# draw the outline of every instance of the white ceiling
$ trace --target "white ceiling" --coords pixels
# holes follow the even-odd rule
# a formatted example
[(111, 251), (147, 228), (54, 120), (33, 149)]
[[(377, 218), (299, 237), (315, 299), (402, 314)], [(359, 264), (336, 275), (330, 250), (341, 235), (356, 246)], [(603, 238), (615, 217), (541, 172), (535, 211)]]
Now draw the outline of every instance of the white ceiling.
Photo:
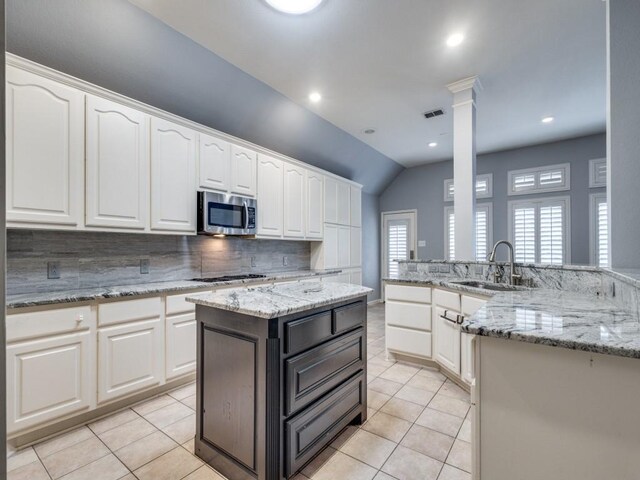
[[(289, 16), (275, 11), (259, 0), (131, 0), (170, 26), (399, 163), (408, 166), (452, 158), (452, 133), (451, 96), (445, 84), (478, 74), (485, 89), (478, 95), (478, 152), (487, 152), (601, 132), (605, 129), (605, 89), (606, 83), (605, 2), (594, 0), (327, 0), (314, 12), (301, 16)], [(444, 45), (448, 34), (463, 31), (467, 40), (454, 50)], [(422, 112), (443, 106), (447, 115), (426, 121)], [(311, 104), (307, 97), (313, 89), (323, 94), (321, 103)], [(541, 124), (540, 119), (550, 114), (557, 119), (551, 124)], [(362, 134), (365, 128), (376, 128), (375, 135)], [(431, 141), (439, 142), (436, 148), (426, 146)]]

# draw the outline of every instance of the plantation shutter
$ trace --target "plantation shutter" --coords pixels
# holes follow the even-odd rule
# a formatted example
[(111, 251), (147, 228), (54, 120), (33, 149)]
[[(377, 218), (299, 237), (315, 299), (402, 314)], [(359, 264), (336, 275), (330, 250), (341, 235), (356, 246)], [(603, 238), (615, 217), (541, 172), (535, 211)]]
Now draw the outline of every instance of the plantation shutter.
[(608, 244), (609, 246), (608, 235), (608, 220), (607, 201), (600, 201), (597, 205), (597, 231), (596, 235), (597, 241), (597, 256), (598, 266), (605, 267), (609, 265)]
[(488, 254), (488, 210), (485, 208), (479, 208), (476, 212), (476, 261), (486, 261)]
[(387, 240), (388, 250), (388, 272), (390, 275), (394, 275), (398, 274), (398, 264), (395, 260), (409, 260), (409, 240), (408, 236), (409, 222), (406, 220), (390, 220), (388, 224), (388, 236)]
[(536, 260), (536, 208), (533, 206), (516, 206), (513, 211), (513, 231), (515, 258), (515, 262), (534, 263)]
[(448, 214), (448, 234), (449, 260), (455, 260), (455, 215), (453, 211)]
[(564, 235), (564, 219), (563, 204), (558, 204), (554, 205), (540, 206), (540, 262), (546, 264), (562, 264), (564, 260), (564, 244), (565, 240)]

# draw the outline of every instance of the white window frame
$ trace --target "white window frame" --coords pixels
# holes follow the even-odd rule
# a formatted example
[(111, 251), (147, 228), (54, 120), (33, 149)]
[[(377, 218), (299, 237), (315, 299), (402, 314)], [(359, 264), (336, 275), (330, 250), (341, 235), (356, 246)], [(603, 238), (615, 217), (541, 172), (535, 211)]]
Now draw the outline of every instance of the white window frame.
[[(493, 245), (493, 202), (482, 202), (476, 204), (476, 210), (483, 209), (487, 210), (487, 251), (489, 252)], [(454, 212), (454, 206), (445, 206), (444, 211), (444, 246), (445, 260), (450, 260), (449, 253), (450, 253), (449, 232), (449, 214)], [(485, 258), (480, 261), (485, 261), (488, 259)], [(476, 258), (477, 262), (481, 260)]]
[(607, 202), (607, 195), (605, 191), (601, 193), (594, 193), (589, 195), (590, 199), (589, 210), (589, 221), (590, 243), (590, 256), (591, 264), (595, 266), (605, 267), (609, 267), (611, 258), (610, 249), (610, 241), (608, 247), (608, 265), (599, 265), (598, 259), (599, 255), (598, 234), (597, 226), (598, 222), (598, 204), (602, 202), (602, 201)]
[[(492, 187), (493, 183), (493, 176), (493, 173), (483, 174), (476, 175), (476, 199), (493, 198), (493, 191)], [(451, 202), (454, 200), (454, 196), (452, 192), (451, 192), (454, 181), (452, 178), (444, 180), (444, 202)], [(486, 180), (487, 184), (487, 192), (477, 193), (477, 183), (482, 180)]]
[[(595, 188), (606, 187), (606, 158), (590, 159), (589, 162), (589, 188)], [(598, 174), (599, 166), (600, 168), (603, 164), (605, 168), (605, 178), (601, 179)]]
[(534, 206), (536, 209), (536, 244), (535, 263), (540, 263), (540, 244), (539, 240), (540, 232), (540, 225), (539, 227), (540, 218), (539, 211), (540, 207), (552, 203), (564, 202), (565, 221), (564, 225), (565, 229), (565, 238), (563, 256), (563, 264), (571, 264), (571, 207), (570, 195), (557, 197), (542, 197), (518, 200), (512, 200), (508, 202), (508, 233), (509, 241), (515, 246), (514, 217), (514, 211), (517, 206)]
[[(570, 190), (570, 163), (558, 164), (532, 168), (508, 171), (508, 195), (510, 196), (535, 194)], [(541, 175), (553, 170), (562, 170), (563, 174), (563, 184), (556, 186), (544, 186), (540, 185), (540, 179)], [(515, 177), (521, 175), (533, 175), (535, 179), (535, 184), (531, 188), (520, 190), (515, 190)]]

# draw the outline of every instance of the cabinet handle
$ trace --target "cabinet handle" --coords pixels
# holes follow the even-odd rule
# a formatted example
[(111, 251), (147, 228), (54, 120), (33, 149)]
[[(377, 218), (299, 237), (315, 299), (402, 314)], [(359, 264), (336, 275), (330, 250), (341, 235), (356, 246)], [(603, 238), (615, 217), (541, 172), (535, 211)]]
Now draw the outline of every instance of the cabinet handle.
[(456, 318), (451, 318), (446, 314), (448, 314), (448, 310), (444, 310), (444, 314), (440, 315), (441, 318), (458, 325), (463, 323), (464, 321), (464, 315), (456, 314)]

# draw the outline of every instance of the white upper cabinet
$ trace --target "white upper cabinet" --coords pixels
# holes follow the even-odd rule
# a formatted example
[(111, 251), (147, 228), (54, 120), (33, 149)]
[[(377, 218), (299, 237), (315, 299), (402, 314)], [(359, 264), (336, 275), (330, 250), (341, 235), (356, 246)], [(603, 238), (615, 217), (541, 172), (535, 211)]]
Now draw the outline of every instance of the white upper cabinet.
[(350, 221), (351, 226), (356, 227), (362, 227), (361, 218), (361, 188), (354, 186), (350, 186)]
[(347, 268), (351, 266), (350, 254), (351, 252), (350, 231), (350, 227), (344, 226), (338, 226), (338, 267), (343, 268)]
[(337, 196), (338, 182), (334, 179), (326, 176), (324, 183), (324, 212), (325, 222), (330, 223), (338, 223), (338, 211)]
[(227, 142), (213, 136), (200, 133), (198, 144), (198, 164), (199, 188), (208, 189), (226, 192), (230, 190), (231, 145)]
[(350, 199), (350, 185), (342, 182), (337, 182), (337, 223), (341, 225), (350, 225), (351, 220), (350, 219), (351, 208)]
[(76, 227), (82, 225), (84, 198), (84, 93), (60, 83), (8, 66), (6, 72), (6, 168), (7, 221), (61, 225)]
[(361, 228), (357, 227), (350, 227), (350, 267), (361, 267), (362, 245), (362, 239)]
[(324, 199), (324, 176), (314, 171), (307, 171), (307, 178), (306, 227), (306, 237), (309, 239), (323, 239), (323, 231), (324, 217), (323, 213)]
[(151, 229), (158, 230), (177, 231), (195, 233), (196, 223), (195, 155), (196, 141), (196, 134), (192, 130), (158, 118), (152, 118), (151, 125), (151, 210), (152, 214)]
[(235, 145), (231, 145), (231, 182), (230, 193), (252, 197), (256, 196), (256, 173), (257, 155), (254, 151)]
[(257, 234), (262, 236), (281, 237), (283, 233), (283, 161), (264, 155), (260, 155), (258, 161), (258, 194), (259, 202), (257, 212)]
[(338, 234), (338, 227), (334, 225), (326, 225), (324, 231), (324, 240), (322, 243), (322, 247), (321, 264), (316, 268), (331, 269), (339, 267), (338, 260), (339, 241)]
[(148, 226), (149, 194), (149, 132), (148, 115), (108, 100), (88, 95), (86, 109), (86, 226), (97, 226), (142, 229)]
[(283, 204), (284, 210), (284, 236), (291, 238), (305, 238), (305, 217), (306, 203), (308, 199), (305, 193), (307, 170), (301, 167), (284, 162), (284, 200)]

